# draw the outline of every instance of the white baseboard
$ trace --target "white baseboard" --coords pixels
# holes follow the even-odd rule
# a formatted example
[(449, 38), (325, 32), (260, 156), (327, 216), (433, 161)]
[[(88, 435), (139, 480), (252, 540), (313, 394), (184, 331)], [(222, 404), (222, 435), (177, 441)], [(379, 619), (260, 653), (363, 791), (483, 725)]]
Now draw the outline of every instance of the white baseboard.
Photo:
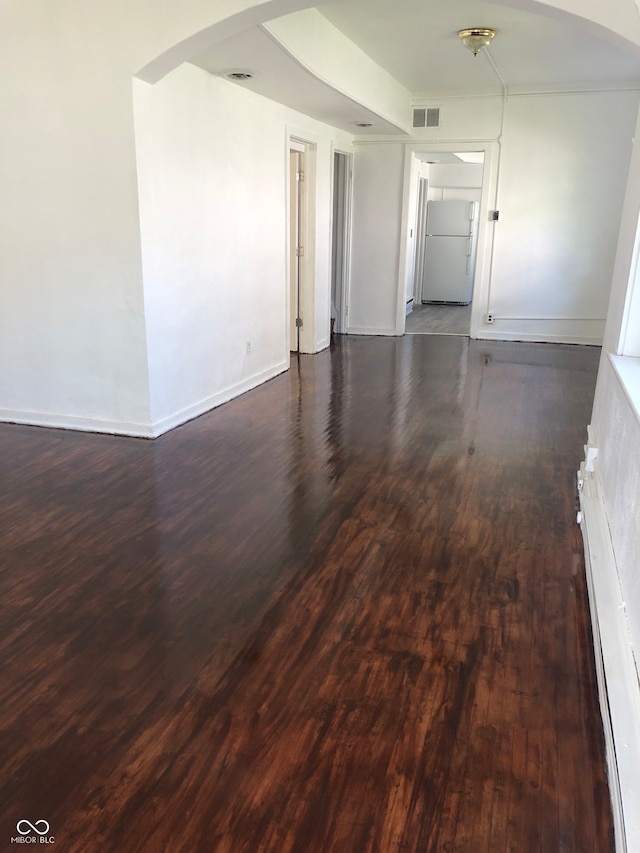
[(315, 343), (315, 348), (307, 353), (300, 350), (301, 354), (316, 354), (326, 349), (330, 346), (331, 342), (330, 337), (325, 337)]
[(377, 336), (395, 336), (398, 334), (395, 328), (381, 328), (365, 327), (349, 326), (347, 332), (350, 335), (359, 335), (366, 336), (364, 335)]
[(582, 465), (578, 477), (581, 511), (581, 526), (585, 548), (585, 557), (598, 685), (605, 736), (609, 782), (613, 811), (616, 848), (617, 853), (635, 853), (640, 850), (640, 683), (627, 623), (625, 603), (623, 598), (596, 464), (588, 457), (588, 461)]
[(172, 429), (209, 411), (252, 389), (285, 371), (289, 368), (289, 361), (282, 362), (246, 379), (242, 382), (227, 388), (198, 402), (150, 424), (141, 424), (72, 416), (54, 413), (19, 411), (0, 409), (0, 422), (43, 427), (111, 434), (150, 439), (156, 438)]
[(519, 332), (490, 330), (485, 326), (479, 328), (475, 337), (481, 340), (492, 340), (522, 342), (578, 344), (583, 345), (602, 346), (602, 336), (597, 337), (585, 335), (557, 334), (547, 333)]
[(50, 428), (121, 435), (139, 438), (153, 438), (154, 434), (151, 425), (102, 419), (71, 416), (55, 413), (9, 410), (0, 408), (0, 422)]
[(605, 320), (573, 319), (563, 319), (501, 318), (498, 314), (490, 326), (484, 322), (476, 330), (476, 337), (491, 340), (499, 340), (597, 345), (601, 345), (603, 340)]
[(156, 438), (165, 433), (239, 396), (284, 372), (289, 369), (289, 361), (285, 360), (265, 370), (246, 379), (240, 383), (229, 387), (198, 402), (161, 419), (154, 421), (152, 437)]

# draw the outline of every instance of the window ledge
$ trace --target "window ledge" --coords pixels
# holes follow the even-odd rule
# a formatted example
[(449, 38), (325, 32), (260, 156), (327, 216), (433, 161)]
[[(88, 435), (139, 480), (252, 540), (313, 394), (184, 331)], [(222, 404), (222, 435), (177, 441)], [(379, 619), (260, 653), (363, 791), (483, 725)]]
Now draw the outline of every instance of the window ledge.
[(624, 356), (609, 354), (609, 358), (626, 396), (639, 424), (640, 424), (640, 357)]

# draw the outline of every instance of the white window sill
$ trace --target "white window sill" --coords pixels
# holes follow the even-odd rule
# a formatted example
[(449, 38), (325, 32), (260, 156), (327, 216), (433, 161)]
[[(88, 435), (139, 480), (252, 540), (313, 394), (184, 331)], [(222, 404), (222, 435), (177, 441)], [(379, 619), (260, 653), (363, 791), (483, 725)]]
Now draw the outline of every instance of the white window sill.
[(609, 354), (609, 358), (616, 373), (630, 405), (634, 412), (639, 424), (640, 424), (640, 357), (624, 356)]

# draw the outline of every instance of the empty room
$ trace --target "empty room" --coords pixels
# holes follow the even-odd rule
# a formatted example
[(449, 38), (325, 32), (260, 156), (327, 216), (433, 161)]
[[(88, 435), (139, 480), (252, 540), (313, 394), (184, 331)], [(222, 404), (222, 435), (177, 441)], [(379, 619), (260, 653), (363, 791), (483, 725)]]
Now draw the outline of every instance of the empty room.
[(640, 644), (640, 289), (638, 281), (640, 194), (640, 9), (632, 0), (589, 9), (569, 0), (396, 0), (168, 2), (9, 0), (2, 6), (0, 364), (1, 844), (56, 844), (66, 851), (187, 851), (309, 853), (632, 851), (640, 848), (640, 693), (635, 652)]

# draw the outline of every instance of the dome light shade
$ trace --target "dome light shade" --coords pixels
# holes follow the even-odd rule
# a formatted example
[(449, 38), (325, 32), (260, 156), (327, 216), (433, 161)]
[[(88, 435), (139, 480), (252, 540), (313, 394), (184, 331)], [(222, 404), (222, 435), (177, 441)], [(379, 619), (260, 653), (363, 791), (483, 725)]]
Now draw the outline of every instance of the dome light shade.
[(481, 49), (488, 46), (496, 35), (496, 31), (489, 28), (477, 27), (460, 30), (458, 36), (466, 47), (473, 52), (475, 57)]

